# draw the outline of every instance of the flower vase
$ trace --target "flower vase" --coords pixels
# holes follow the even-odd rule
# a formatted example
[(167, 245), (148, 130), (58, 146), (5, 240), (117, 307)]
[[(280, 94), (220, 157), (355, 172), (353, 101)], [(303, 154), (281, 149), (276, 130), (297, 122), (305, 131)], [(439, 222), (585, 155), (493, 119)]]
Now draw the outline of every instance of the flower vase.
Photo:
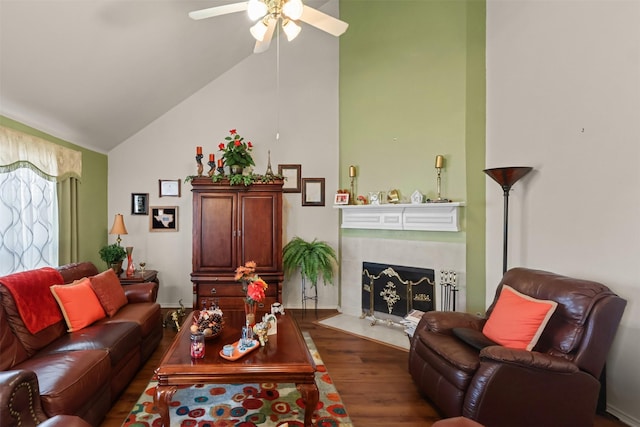
[(254, 301), (250, 303), (245, 301), (244, 305), (245, 311), (246, 320), (246, 324), (252, 327), (256, 324), (256, 313), (257, 305)]
[(132, 259), (132, 255), (133, 247), (129, 246), (130, 247), (126, 247), (126, 249), (128, 264), (126, 272), (126, 275), (129, 277), (133, 276), (135, 272), (135, 268)]
[(243, 167), (239, 165), (230, 165), (230, 173), (233, 174), (242, 174), (243, 170)]

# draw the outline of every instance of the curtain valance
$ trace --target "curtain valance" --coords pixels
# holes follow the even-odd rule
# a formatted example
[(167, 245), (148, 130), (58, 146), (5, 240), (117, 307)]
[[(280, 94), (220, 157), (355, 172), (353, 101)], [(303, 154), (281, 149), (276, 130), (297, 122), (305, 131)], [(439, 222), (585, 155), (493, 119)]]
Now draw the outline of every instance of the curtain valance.
[(0, 173), (23, 167), (30, 168), (44, 177), (51, 180), (62, 181), (69, 177), (81, 178), (82, 166), (82, 153), (51, 142), (38, 137), (26, 134), (0, 125)]

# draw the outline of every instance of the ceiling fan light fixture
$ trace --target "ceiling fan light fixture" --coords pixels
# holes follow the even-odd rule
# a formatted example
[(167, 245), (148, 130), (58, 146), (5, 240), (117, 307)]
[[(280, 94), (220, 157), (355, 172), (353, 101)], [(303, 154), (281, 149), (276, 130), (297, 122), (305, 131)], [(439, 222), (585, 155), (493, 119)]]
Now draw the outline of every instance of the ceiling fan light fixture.
[(248, 0), (247, 10), (249, 18), (254, 21), (263, 17), (268, 12), (267, 5), (263, 1), (259, 0)]
[(289, 0), (285, 2), (282, 8), (283, 13), (289, 18), (293, 20), (297, 20), (301, 18), (303, 13), (303, 4), (301, 0)]
[(254, 38), (258, 41), (262, 42), (267, 31), (268, 27), (264, 20), (261, 20), (250, 28), (250, 32)]
[(288, 41), (292, 41), (293, 40), (298, 36), (301, 31), (301, 27), (291, 20), (287, 20), (282, 23), (282, 28), (286, 36)]

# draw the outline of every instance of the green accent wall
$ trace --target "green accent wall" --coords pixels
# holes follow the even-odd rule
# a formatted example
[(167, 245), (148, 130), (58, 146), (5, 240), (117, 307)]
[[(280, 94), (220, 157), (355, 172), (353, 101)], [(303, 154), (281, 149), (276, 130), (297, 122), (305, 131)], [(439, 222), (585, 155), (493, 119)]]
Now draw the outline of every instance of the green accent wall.
[(101, 270), (106, 269), (106, 265), (100, 258), (98, 254), (99, 249), (107, 243), (108, 231), (107, 189), (108, 159), (107, 155), (86, 149), (35, 129), (3, 116), (0, 116), (0, 125), (17, 130), (78, 151), (82, 151), (82, 177), (79, 181), (78, 188), (78, 221), (79, 245), (78, 252), (80, 261), (91, 261)]
[(457, 233), (431, 232), (395, 232), (368, 230), (342, 230), (342, 236), (352, 236), (452, 242), (465, 242), (467, 249), (467, 311), (485, 311), (485, 178), (482, 172), (485, 162), (485, 0), (448, 0), (444, 1), (410, 0), (340, 0), (340, 17), (351, 25), (340, 41), (340, 187), (349, 189), (348, 165), (357, 166), (356, 194), (367, 195), (369, 191), (399, 190), (402, 197), (408, 198), (415, 189), (432, 198), (437, 198), (435, 156), (445, 156), (441, 189), (442, 197), (465, 202), (461, 218), (462, 231)]

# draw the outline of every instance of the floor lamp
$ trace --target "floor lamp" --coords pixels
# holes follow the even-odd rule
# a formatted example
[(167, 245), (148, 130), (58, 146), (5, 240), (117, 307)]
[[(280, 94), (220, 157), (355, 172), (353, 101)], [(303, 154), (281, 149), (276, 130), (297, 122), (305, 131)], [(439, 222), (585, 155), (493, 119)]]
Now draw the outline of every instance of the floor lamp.
[(534, 168), (530, 167), (503, 167), (499, 168), (485, 169), (484, 172), (499, 184), (503, 188), (504, 202), (504, 218), (503, 241), (503, 274), (506, 273), (507, 267), (507, 253), (508, 231), (508, 208), (509, 192), (513, 184), (526, 175)]

